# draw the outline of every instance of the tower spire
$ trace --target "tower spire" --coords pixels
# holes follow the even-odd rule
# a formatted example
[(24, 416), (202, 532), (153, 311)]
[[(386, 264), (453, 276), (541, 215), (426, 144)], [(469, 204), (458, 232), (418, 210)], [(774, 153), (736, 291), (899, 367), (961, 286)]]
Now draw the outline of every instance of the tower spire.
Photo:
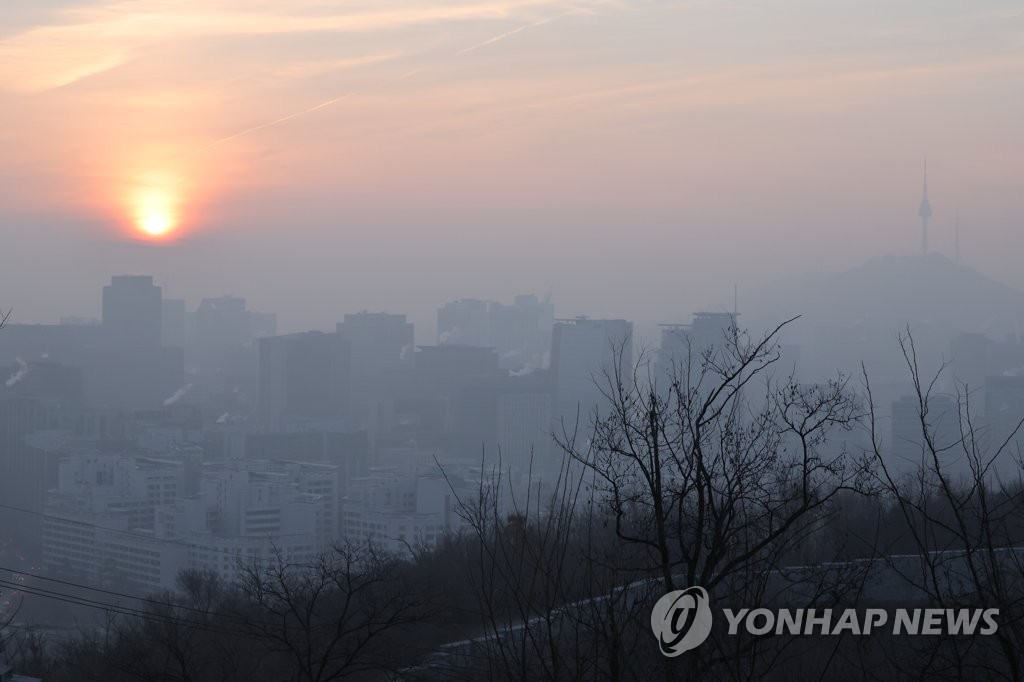
[(924, 164), (924, 174), (922, 198), (919, 208), (918, 214), (922, 222), (922, 254), (926, 255), (928, 252), (928, 221), (932, 214), (928, 196), (927, 171), (927, 160), (925, 157)]

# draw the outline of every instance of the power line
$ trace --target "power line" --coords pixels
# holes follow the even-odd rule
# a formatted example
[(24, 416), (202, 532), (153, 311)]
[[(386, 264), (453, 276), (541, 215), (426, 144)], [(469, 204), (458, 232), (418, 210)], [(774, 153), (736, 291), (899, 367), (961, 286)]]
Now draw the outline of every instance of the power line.
[[(224, 617), (247, 622), (244, 618), (231, 614), (210, 610), (206, 610), (177, 603), (171, 601), (133, 595), (56, 578), (33, 574), (27, 574), (23, 571), (19, 571), (6, 567), (0, 566), (0, 570), (14, 574), (28, 575), (32, 578), (46, 581), (80, 589), (93, 591), (132, 600), (164, 606), (171, 606), (175, 608), (194, 612), (204, 615), (218, 615)], [(1, 578), (0, 582), (15, 584)], [(69, 596), (77, 598), (77, 594)]]
[(164, 615), (107, 602), (95, 600), (37, 587), (27, 586), (21, 584), (0, 579), (0, 586), (6, 586), (24, 594), (50, 599), (77, 606), (81, 606), (132, 617), (151, 622), (162, 623), (173, 623), (213, 634), (247, 636), (251, 633), (186, 620), (169, 614)]
[[(0, 503), (1, 508), (45, 518), (52, 518), (69, 520), (78, 525), (101, 530), (106, 532), (124, 535), (137, 539), (180, 546), (192, 549), (199, 549), (215, 553), (223, 554), (241, 559), (243, 557), (240, 552), (208, 546), (200, 542), (190, 542), (153, 536), (131, 531), (112, 528), (95, 523), (73, 519), (67, 519), (61, 516), (27, 509)], [(273, 535), (261, 536), (211, 536), (215, 538), (231, 541), (240, 538), (247, 540), (258, 539), (267, 539), (272, 541), (281, 538), (309, 536), (315, 533), (282, 533)]]

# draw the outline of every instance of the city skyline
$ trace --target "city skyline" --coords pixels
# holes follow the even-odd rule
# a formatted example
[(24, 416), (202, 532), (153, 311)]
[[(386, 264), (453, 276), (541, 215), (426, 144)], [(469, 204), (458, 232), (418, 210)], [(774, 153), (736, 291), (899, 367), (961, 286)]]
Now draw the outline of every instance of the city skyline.
[[(286, 329), (331, 324), (340, 312), (361, 307), (408, 312), (422, 323), (437, 303), (466, 293), (503, 301), (520, 292), (552, 290), (568, 311), (615, 317), (627, 308), (648, 325), (700, 308), (730, 307), (734, 283), (742, 294), (777, 278), (811, 269), (839, 271), (877, 255), (920, 251), (920, 163), (928, 155), (930, 200), (929, 250), (955, 257), (957, 210), (962, 216), (961, 261), (1022, 289), (1016, 258), (1024, 215), (1017, 188), (1022, 152), (1019, 46), (1024, 14), (1011, 3), (910, 3), (873, 14), (852, 3), (729, 6), (712, 3), (603, 2), (474, 2), (345, 4), (304, 0), (283, 11), (273, 3), (60, 1), (6, 4), (0, 11), (0, 103), (10, 123), (0, 131), (0, 215), (9, 241), (4, 286), (19, 321), (40, 322), (96, 306), (85, 293), (112, 273), (151, 272), (173, 295), (192, 300), (220, 293), (244, 294), (262, 309), (280, 309)], [(43, 265), (74, 280), (70, 287), (50, 286), (35, 274)], [(594, 264), (625, 263), (619, 281), (592, 276)], [(169, 232), (163, 240), (145, 240), (145, 230)]]
[(495, 680), (858, 679), (1021, 679), (1024, 671), (1024, 116), (1024, 7), (1016, 0), (245, 0), (0, 0), (0, 511), (0, 682)]

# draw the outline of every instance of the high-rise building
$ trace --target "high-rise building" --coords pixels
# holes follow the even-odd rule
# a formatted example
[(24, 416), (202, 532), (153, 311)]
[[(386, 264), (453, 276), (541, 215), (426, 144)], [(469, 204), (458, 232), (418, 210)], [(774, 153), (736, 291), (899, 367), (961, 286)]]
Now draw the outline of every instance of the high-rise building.
[(248, 342), (252, 337), (250, 314), (246, 307), (246, 300), (239, 297), (224, 296), (217, 298), (206, 298), (202, 300), (196, 312), (195, 342), (199, 348), (236, 348)]
[(155, 285), (151, 276), (114, 276), (103, 290), (102, 342), (93, 346), (76, 349), (76, 360), (68, 360), (82, 367), (87, 398), (91, 404), (109, 407), (156, 407), (183, 386), (184, 378), (184, 356), (182, 347), (163, 347), (163, 321), (165, 309), (161, 297), (161, 288)]
[(490, 348), (465, 345), (440, 345), (436, 346), (421, 346), (415, 357), (415, 390), (420, 395), (432, 395), (453, 397), (472, 380), (497, 377), (503, 374), (499, 368), (497, 354)]
[[(1021, 478), (1021, 471), (1016, 462), (1016, 457), (1024, 446), (1024, 428), (1020, 425), (1024, 417), (1024, 376), (987, 376), (984, 382), (984, 406), (987, 429), (984, 451), (988, 457), (994, 458), (992, 473), (998, 475), (1005, 485)], [(996, 450), (1006, 443), (1005, 451), (996, 458)]]
[(161, 307), (162, 312), (161, 321), (161, 341), (163, 346), (183, 348), (185, 345), (186, 335), (185, 331), (186, 307), (185, 301), (181, 299), (163, 299)]
[(585, 430), (598, 407), (603, 411), (607, 402), (602, 392), (608, 388), (608, 378), (620, 373), (631, 379), (633, 368), (633, 323), (620, 319), (591, 319), (584, 316), (573, 319), (560, 320), (554, 325), (551, 358), (551, 371), (554, 378), (555, 396), (554, 427), (557, 434), (564, 428), (571, 433), (577, 424)]
[(186, 314), (186, 357), (192, 371), (189, 382), (194, 384), (193, 394), (205, 396), (211, 408), (220, 410), (224, 413), (247, 408), (249, 403), (248, 396), (256, 396), (258, 392), (258, 349), (252, 340), (276, 334), (276, 316), (259, 314), (248, 310), (245, 298), (231, 296), (204, 298), (196, 310)]
[(159, 347), (161, 343), (162, 317), (161, 287), (154, 285), (152, 276), (132, 276), (112, 276), (111, 283), (103, 288), (102, 315), (102, 323), (108, 342), (117, 346), (138, 347)]
[(512, 371), (533, 370), (548, 367), (550, 359), (551, 337), (554, 320), (554, 307), (549, 301), (542, 301), (533, 295), (518, 295), (511, 306), (492, 302), (489, 310), (490, 344), (498, 353), (501, 366)]
[(184, 353), (182, 348), (164, 347), (158, 346), (151, 347), (122, 348), (114, 347), (101, 347), (86, 349), (82, 363), (84, 385), (87, 402), (91, 405), (99, 407), (130, 409), (151, 409), (160, 407), (185, 386)]
[[(924, 437), (920, 414), (920, 405), (917, 396), (909, 395), (892, 402), (891, 465), (898, 471), (907, 471), (924, 464), (929, 469), (933, 469), (932, 455)], [(958, 408), (951, 396), (938, 394), (930, 397), (926, 421), (939, 457), (940, 465), (944, 474), (956, 477), (963, 475), (968, 471), (967, 462), (962, 449), (957, 445), (960, 440), (960, 425)]]
[(659, 383), (659, 390), (666, 390), (673, 377), (687, 373), (688, 369), (697, 370), (700, 366), (702, 354), (715, 349), (722, 349), (734, 339), (737, 332), (738, 314), (725, 312), (696, 312), (693, 316), (691, 324), (661, 324), (661, 341), (656, 360), (656, 378)]
[(438, 310), (438, 345), (461, 345), (494, 348), (498, 354), (501, 367), (513, 371), (531, 370), (548, 367), (552, 328), (554, 323), (554, 306), (547, 300), (542, 301), (533, 295), (518, 295), (512, 305), (473, 299), (462, 299), (449, 302)]
[(375, 429), (379, 427), (383, 406), (407, 393), (414, 361), (415, 352), (413, 324), (407, 321), (405, 315), (363, 312), (345, 315), (343, 322), (337, 323), (336, 332), (350, 343), (352, 358), (352, 393), (351, 414), (353, 427)]
[(525, 474), (531, 468), (548, 471), (553, 467), (551, 430), (553, 406), (553, 391), (548, 370), (539, 370), (519, 375), (503, 373), (486, 376), (468, 377), (452, 398), (452, 424), (453, 440), (451, 454), (458, 458), (489, 469), (499, 464), (504, 472), (511, 469), (514, 475)]
[(476, 299), (460, 299), (447, 303), (437, 311), (437, 323), (438, 345), (447, 344), (486, 347), (491, 346), (489, 323), (489, 308), (490, 302)]
[(271, 429), (288, 430), (292, 427), (304, 424), (318, 423), (336, 428), (343, 424), (349, 413), (351, 382), (351, 354), (349, 341), (337, 334), (312, 331), (282, 336), (259, 339), (259, 401), (261, 416)]
[(49, 360), (33, 360), (27, 362), (20, 360), (4, 374), (0, 374), (0, 378), (6, 379), (0, 386), (0, 399), (14, 396), (41, 399), (50, 404), (67, 409), (81, 406), (84, 401), (82, 369), (79, 367)]
[(497, 394), (496, 415), (497, 444), (502, 456), (503, 465), (511, 468), (514, 473), (524, 474), (529, 471), (545, 472), (558, 467), (558, 460), (551, 457), (554, 447), (551, 430), (553, 406), (552, 393), (547, 372), (541, 371), (520, 377), (510, 377), (506, 387)]
[(414, 325), (406, 320), (406, 316), (400, 314), (362, 312), (344, 315), (344, 321), (337, 324), (336, 332), (351, 344), (352, 368), (356, 374), (396, 366), (412, 367), (414, 347)]
[(0, 500), (5, 506), (0, 508), (0, 528), (4, 529), (5, 540), (11, 542), (25, 554), (36, 556), (41, 551), (40, 540), (42, 528), (40, 513), (45, 500), (45, 492), (51, 483), (48, 469), (52, 460), (31, 446), (29, 439), (32, 434), (51, 428), (54, 415), (48, 404), (37, 398), (12, 397), (0, 399)]

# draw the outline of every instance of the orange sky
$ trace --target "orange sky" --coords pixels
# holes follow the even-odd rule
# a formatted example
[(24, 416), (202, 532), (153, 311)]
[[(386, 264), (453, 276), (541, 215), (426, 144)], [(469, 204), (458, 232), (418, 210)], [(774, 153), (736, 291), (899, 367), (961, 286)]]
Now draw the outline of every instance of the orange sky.
[[(187, 286), (180, 294), (194, 298), (228, 278), (191, 257), (120, 255), (114, 244), (126, 238), (259, 245), (258, 261), (298, 235), (383, 252), (395, 241), (377, 241), (363, 226), (413, 241), (429, 236), (471, 260), (495, 248), (546, 249), (540, 278), (576, 292), (587, 271), (565, 270), (584, 235), (622, 235), (713, 255), (681, 275), (676, 288), (690, 292), (711, 273), (748, 283), (806, 264), (844, 266), (870, 254), (915, 249), (921, 159), (931, 158), (936, 249), (950, 249), (952, 216), (958, 207), (971, 229), (974, 262), (1024, 287), (1013, 253), (1023, 248), (1021, 186), (1024, 145), (1024, 11), (1009, 2), (817, 2), (661, 2), (650, 0), (333, 1), (329, 0), (6, 0), (0, 7), (0, 226), (12, 234), (31, 224), (17, 239), (40, 252), (58, 236), (92, 241), (98, 251), (85, 267), (90, 284), (103, 269), (162, 269)], [(644, 295), (643, 287), (676, 287), (636, 266), (636, 290), (604, 292), (599, 300), (566, 293), (574, 308), (610, 308)], [(276, 307), (286, 298), (249, 282), (257, 275), (241, 268), (236, 286)], [(432, 290), (430, 296), (475, 295), (470, 274)], [(509, 267), (494, 295), (508, 296), (533, 286)], [(32, 310), (56, 312), (62, 299), (53, 291), (18, 303)], [(399, 306), (399, 290), (364, 305)], [(720, 295), (710, 290), (687, 294), (697, 306)], [(416, 278), (434, 277), (423, 263), (410, 263)], [(521, 216), (515, 226), (488, 216)]]

